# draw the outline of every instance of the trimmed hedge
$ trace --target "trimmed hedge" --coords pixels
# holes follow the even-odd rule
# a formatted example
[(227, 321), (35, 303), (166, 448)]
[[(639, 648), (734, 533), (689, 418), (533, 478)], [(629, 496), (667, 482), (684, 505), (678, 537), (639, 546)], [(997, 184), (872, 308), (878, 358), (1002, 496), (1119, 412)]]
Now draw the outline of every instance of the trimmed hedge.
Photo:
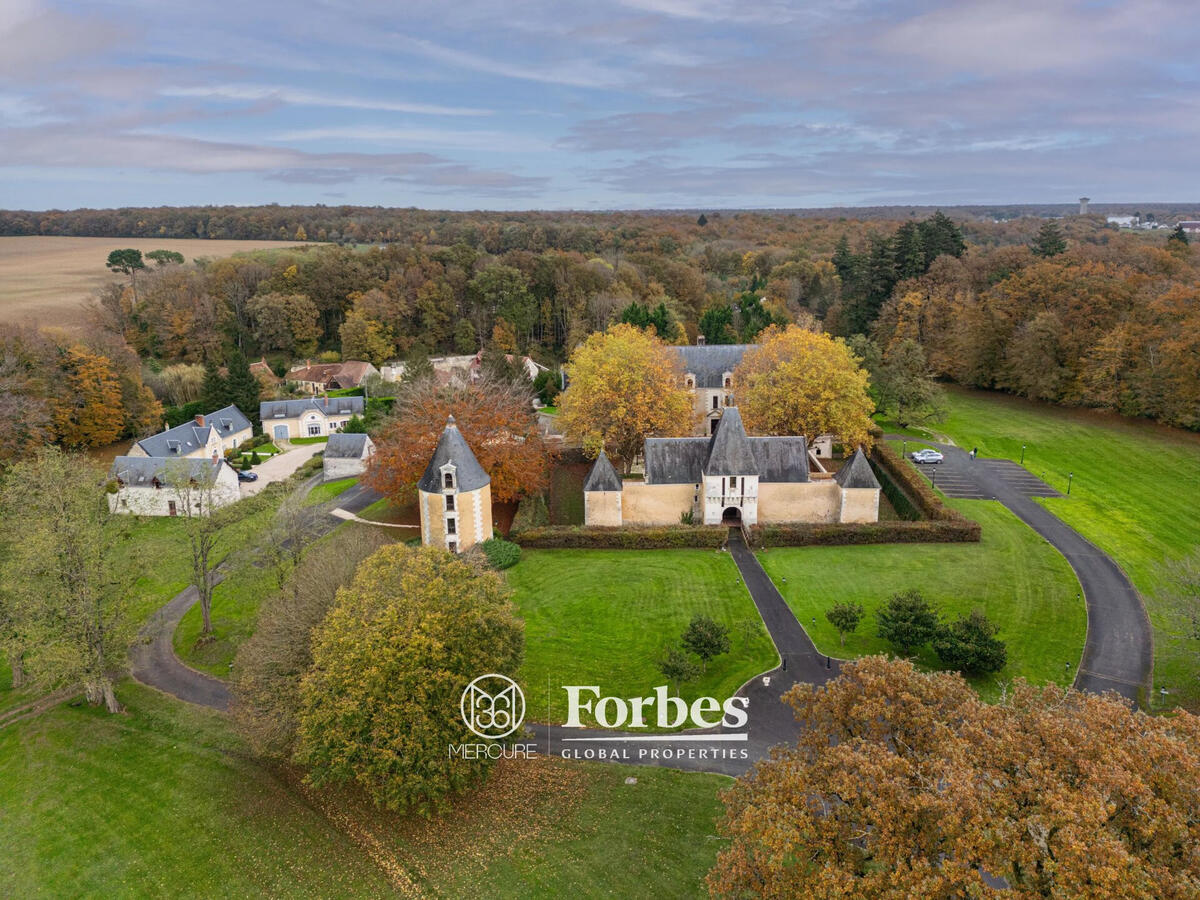
[(751, 540), (756, 547), (789, 546), (825, 546), (894, 543), (946, 543), (979, 542), (981, 535), (980, 524), (960, 516), (957, 520), (887, 521), (863, 524), (792, 524), (757, 526), (750, 528)]
[(489, 565), (498, 570), (503, 570), (511, 567), (520, 561), (521, 553), (521, 547), (515, 543), (499, 538), (492, 538), (482, 542), (478, 545), (487, 558)]
[(508, 536), (523, 547), (547, 549), (657, 549), (686, 548), (719, 549), (726, 541), (727, 529), (698, 526), (631, 527), (627, 528), (591, 528), (580, 526), (545, 526), (526, 529), (517, 534), (515, 527)]
[(871, 455), (878, 468), (888, 475), (893, 484), (893, 489), (899, 488), (914, 507), (929, 519), (945, 521), (969, 521), (959, 512), (946, 506), (940, 497), (929, 484), (913, 467), (908, 465), (893, 449), (882, 442), (877, 442), (873, 449)]

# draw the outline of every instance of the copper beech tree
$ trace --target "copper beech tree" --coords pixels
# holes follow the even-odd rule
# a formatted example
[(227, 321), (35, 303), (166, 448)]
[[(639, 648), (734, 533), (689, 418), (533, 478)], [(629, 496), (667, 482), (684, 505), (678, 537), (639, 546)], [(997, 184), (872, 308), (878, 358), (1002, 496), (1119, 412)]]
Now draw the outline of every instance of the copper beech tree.
[(458, 427), (483, 469), (490, 475), (492, 499), (504, 502), (545, 489), (548, 481), (549, 450), (538, 427), (531, 389), (527, 385), (487, 376), (472, 384), (439, 386), (431, 376), (404, 386), (396, 398), (392, 416), (376, 440), (377, 451), (364, 480), (372, 487), (400, 502), (408, 502), (433, 453), (450, 415), (454, 416)]
[(683, 386), (684, 374), (681, 359), (653, 334), (628, 324), (618, 324), (601, 333), (594, 333), (574, 351), (564, 369), (569, 383), (559, 400), (561, 426), (567, 435), (580, 441), (585, 451), (594, 456), (604, 448), (620, 457), (627, 473), (648, 436), (674, 436), (691, 434), (693, 419), (692, 397)]
[(826, 686), (796, 685), (786, 696), (798, 719), (808, 723), (796, 747), (780, 750), (725, 792), (724, 836), (730, 840), (707, 879), (713, 896), (808, 897), (1186, 898), (1200, 894), (1200, 718), (1184, 712), (1155, 718), (1133, 710), (1120, 698), (1028, 685), (1019, 679), (999, 704), (983, 703), (960, 676), (950, 673), (921, 674), (909, 662), (870, 656), (844, 666), (841, 677)]

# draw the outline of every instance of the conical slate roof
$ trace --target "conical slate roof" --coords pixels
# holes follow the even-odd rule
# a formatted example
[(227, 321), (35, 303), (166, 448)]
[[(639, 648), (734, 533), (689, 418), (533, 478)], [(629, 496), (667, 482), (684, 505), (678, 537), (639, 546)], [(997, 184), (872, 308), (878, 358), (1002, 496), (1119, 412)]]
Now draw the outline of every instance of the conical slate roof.
[(489, 476), (481, 466), (456, 426), (454, 417), (450, 416), (433, 455), (418, 485), (419, 490), (438, 494), (442, 489), (442, 468), (451, 463), (455, 468), (455, 486), (460, 491), (471, 491), (482, 487), (490, 482)]
[(724, 411), (709, 445), (708, 455), (704, 467), (704, 474), (709, 476), (742, 475), (758, 475), (758, 470), (755, 458), (741, 420), (740, 413), (736, 407), (727, 407)]
[(837, 482), (842, 488), (853, 489), (879, 489), (880, 486), (860, 445), (850, 461), (841, 467), (834, 477)]
[(583, 485), (584, 492), (601, 492), (622, 491), (622, 481), (616, 472), (605, 452), (601, 450)]

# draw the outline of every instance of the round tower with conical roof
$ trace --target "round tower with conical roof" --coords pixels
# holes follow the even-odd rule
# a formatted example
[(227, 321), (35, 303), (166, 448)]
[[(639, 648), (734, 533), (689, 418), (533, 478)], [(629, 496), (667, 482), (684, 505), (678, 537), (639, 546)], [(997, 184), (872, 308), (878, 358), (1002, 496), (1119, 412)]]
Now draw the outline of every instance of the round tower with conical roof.
[(432, 457), (418, 485), (422, 544), (441, 547), (452, 552), (461, 552), (491, 537), (493, 528), (489, 476), (479, 463), (456, 425), (454, 417), (450, 416)]

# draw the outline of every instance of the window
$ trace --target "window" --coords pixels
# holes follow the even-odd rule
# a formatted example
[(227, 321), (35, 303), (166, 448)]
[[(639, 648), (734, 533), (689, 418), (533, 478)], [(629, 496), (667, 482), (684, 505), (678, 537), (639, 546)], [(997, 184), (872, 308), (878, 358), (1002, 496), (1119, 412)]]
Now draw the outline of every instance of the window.
[(447, 471), (444, 475), (444, 489), (453, 489), (454, 485), (453, 474)]
[(694, 380), (690, 377), (688, 377), (685, 382), (685, 386), (689, 389), (694, 388)]
[(731, 377), (727, 376), (724, 379), (724, 387), (728, 389), (732, 387)]
[(173, 517), (177, 515), (177, 510), (175, 501), (171, 500), (172, 501), (168, 501), (168, 514)]
[(446, 526), (447, 533), (452, 535), (456, 533), (456, 518), (452, 517), (447, 519)]
[(453, 553), (457, 553), (457, 541), (449, 541), (447, 546), (449, 551)]
[(451, 511), (455, 510), (455, 496), (452, 494), (446, 496), (446, 510)]
[(712, 398), (712, 409), (716, 411), (719, 407), (719, 396), (715, 394)]
[(318, 423), (308, 424), (308, 432), (309, 436), (320, 436), (321, 432), (321, 425)]

